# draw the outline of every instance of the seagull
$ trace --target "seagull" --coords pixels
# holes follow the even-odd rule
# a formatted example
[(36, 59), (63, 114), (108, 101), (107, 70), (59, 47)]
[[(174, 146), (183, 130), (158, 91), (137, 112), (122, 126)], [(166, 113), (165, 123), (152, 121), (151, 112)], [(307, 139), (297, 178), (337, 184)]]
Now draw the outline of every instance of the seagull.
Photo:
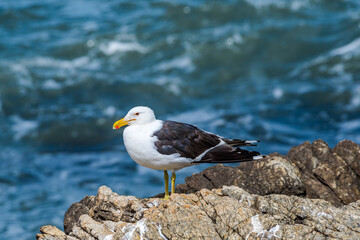
[(135, 162), (145, 167), (157, 170), (163, 170), (165, 183), (165, 200), (169, 199), (169, 179), (168, 170), (172, 171), (171, 180), (171, 193), (175, 192), (176, 171), (183, 168), (202, 163), (228, 163), (252, 161), (264, 158), (259, 152), (253, 151), (249, 151), (239, 148), (243, 146), (256, 146), (258, 140), (252, 141), (225, 138), (209, 132), (204, 131), (193, 125), (168, 120), (164, 121), (156, 119), (153, 110), (148, 107), (142, 106), (138, 106), (133, 108), (127, 113), (125, 117), (117, 121), (113, 125), (113, 129), (118, 129), (123, 126), (128, 125), (124, 130), (123, 135), (124, 144), (129, 155)]

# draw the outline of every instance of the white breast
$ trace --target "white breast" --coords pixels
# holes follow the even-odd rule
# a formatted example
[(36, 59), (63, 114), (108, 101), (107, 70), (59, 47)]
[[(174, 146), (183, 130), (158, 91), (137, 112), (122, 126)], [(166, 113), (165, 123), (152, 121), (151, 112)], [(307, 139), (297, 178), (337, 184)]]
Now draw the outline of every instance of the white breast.
[(178, 154), (166, 155), (160, 154), (157, 150), (155, 144), (157, 137), (152, 135), (162, 127), (162, 121), (156, 120), (150, 123), (138, 125), (131, 125), (125, 128), (123, 135), (124, 141), (125, 146), (131, 158), (136, 162), (141, 165), (152, 169), (161, 170), (176, 170), (185, 167), (190, 166), (192, 160), (182, 157)]

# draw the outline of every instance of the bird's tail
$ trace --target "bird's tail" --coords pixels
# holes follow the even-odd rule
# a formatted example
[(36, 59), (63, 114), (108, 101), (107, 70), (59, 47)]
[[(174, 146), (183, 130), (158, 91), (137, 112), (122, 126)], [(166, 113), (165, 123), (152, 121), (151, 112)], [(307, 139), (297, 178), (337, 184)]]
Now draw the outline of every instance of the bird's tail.
[(229, 163), (244, 162), (258, 160), (263, 158), (265, 157), (258, 152), (256, 151), (250, 151), (239, 148), (234, 148), (228, 145), (222, 145), (220, 146), (215, 148), (206, 153), (201, 159), (193, 162), (194, 163)]
[(234, 139), (230, 139), (222, 138), (223, 141), (229, 145), (233, 147), (250, 146), (257, 146), (256, 142), (257, 143), (261, 141), (257, 140), (246, 140)]

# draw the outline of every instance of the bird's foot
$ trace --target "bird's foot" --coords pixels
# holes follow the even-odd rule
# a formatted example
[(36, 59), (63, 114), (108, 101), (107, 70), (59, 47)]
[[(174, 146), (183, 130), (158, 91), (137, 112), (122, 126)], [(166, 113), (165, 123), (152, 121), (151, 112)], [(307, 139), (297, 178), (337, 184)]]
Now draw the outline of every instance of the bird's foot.
[(164, 200), (168, 200), (169, 199), (169, 195), (165, 195), (163, 199)]

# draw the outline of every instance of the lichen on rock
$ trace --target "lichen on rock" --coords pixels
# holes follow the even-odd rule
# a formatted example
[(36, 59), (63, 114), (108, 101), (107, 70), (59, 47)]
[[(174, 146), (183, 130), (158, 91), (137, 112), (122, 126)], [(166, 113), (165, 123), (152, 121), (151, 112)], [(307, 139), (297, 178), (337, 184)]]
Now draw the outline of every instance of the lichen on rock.
[[(327, 201), (318, 199), (307, 199), (296, 196), (279, 195), (275, 194), (264, 196), (251, 194), (236, 186), (225, 186), (221, 189), (215, 189), (211, 190), (203, 189), (195, 193), (187, 194), (175, 194), (171, 196), (169, 201), (158, 199), (139, 199), (134, 197), (120, 196), (112, 192), (109, 188), (101, 186), (95, 199), (95, 205), (89, 207), (89, 211), (81, 215), (76, 223), (72, 223), (72, 228), (66, 227), (68, 231), (64, 233), (54, 227), (48, 226), (41, 229), (42, 233), (37, 235), (39, 240), (52, 239), (169, 239), (255, 239), (259, 238), (272, 239), (325, 239), (329, 238), (342, 239), (355, 239), (360, 238), (360, 201), (355, 202), (348, 206), (337, 208)], [(66, 215), (73, 215), (74, 208), (70, 208)]]
[(271, 239), (360, 239), (360, 209), (359, 178), (360, 146), (350, 141), (342, 141), (334, 149), (330, 149), (325, 142), (318, 140), (313, 143), (306, 142), (290, 150), (287, 156), (273, 154), (261, 161), (240, 164), (238, 167), (231, 167), (216, 165), (186, 179), (186, 183), (178, 186), (177, 191), (183, 193), (173, 194), (167, 202), (157, 197), (142, 199), (131, 196), (120, 196), (105, 186), (100, 187), (96, 196), (87, 196), (79, 202), (73, 204), (64, 215), (64, 232), (53, 226), (44, 226), (36, 237), (40, 240), (65, 240), (88, 239), (114, 240), (123, 239)]

